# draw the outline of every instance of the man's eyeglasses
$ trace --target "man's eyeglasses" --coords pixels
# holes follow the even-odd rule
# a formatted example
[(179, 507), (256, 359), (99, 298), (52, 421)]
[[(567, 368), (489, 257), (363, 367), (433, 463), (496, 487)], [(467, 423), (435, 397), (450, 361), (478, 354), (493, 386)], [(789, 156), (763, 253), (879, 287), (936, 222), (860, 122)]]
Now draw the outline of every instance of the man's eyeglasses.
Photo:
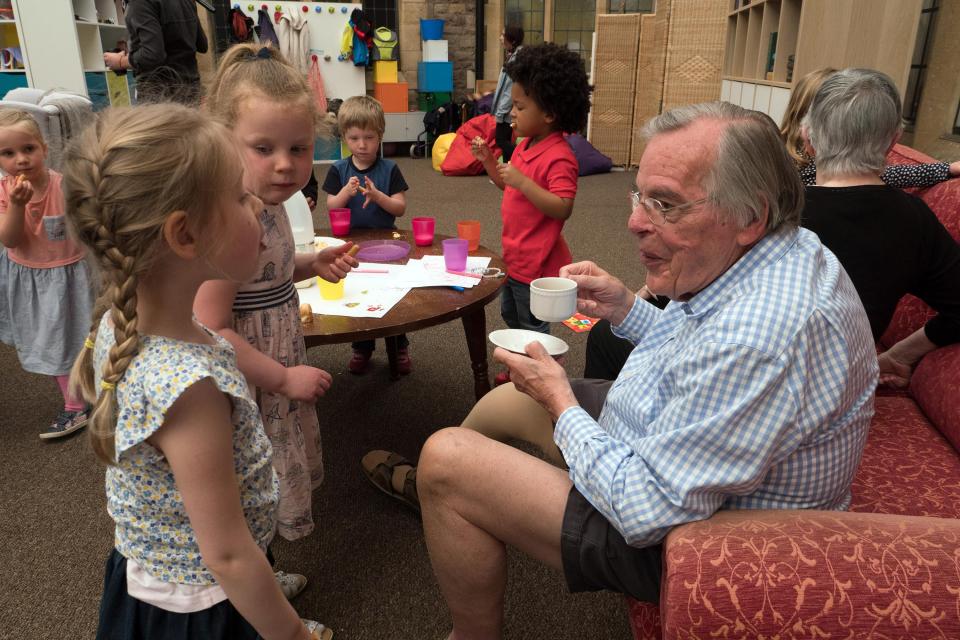
[(651, 197), (641, 197), (640, 193), (636, 191), (630, 191), (632, 211), (642, 207), (651, 223), (658, 226), (662, 225), (668, 222), (674, 222), (676, 218), (672, 219), (668, 216), (707, 202), (709, 198), (704, 198), (694, 201), (672, 206), (668, 206), (659, 200)]

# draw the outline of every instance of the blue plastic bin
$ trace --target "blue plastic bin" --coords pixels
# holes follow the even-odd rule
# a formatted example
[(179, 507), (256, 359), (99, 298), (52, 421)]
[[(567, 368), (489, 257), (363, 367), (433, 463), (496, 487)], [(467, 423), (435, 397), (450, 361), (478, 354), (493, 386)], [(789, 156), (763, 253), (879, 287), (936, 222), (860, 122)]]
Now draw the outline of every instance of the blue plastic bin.
[(444, 19), (421, 19), (420, 22), (421, 40), (442, 40), (443, 38)]
[(453, 92), (453, 62), (418, 62), (418, 85), (417, 90), (420, 92)]

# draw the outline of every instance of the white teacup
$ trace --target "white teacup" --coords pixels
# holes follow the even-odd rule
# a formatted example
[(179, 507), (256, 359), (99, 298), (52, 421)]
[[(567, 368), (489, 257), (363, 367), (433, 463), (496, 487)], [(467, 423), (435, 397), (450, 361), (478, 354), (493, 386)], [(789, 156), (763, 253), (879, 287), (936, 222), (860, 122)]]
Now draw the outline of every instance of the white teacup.
[(576, 312), (577, 296), (577, 283), (571, 279), (558, 277), (547, 277), (534, 280), (530, 285), (530, 303), (532, 315), (545, 322), (560, 322), (570, 317)]

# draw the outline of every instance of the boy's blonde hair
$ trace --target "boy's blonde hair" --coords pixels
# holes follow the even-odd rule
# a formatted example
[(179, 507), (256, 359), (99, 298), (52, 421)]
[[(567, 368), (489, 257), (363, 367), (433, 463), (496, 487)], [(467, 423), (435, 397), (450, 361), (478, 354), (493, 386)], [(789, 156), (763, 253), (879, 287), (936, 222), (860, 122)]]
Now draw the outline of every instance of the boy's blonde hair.
[(111, 311), (114, 340), (103, 368), (101, 388), (96, 388), (91, 348), (85, 347), (75, 362), (71, 377), (71, 388), (94, 405), (89, 428), (92, 446), (98, 458), (108, 464), (115, 463), (116, 387), (140, 347), (137, 310), (137, 287), (141, 277), (149, 272), (164, 243), (163, 225), (171, 213), (184, 210), (197, 233), (208, 238), (219, 219), (220, 203), (231, 183), (239, 178), (242, 166), (229, 130), (197, 110), (171, 103), (108, 110), (70, 145), (65, 158), (64, 185), (67, 214), (77, 238), (85, 244), (100, 269), (101, 290), (94, 308), (89, 344), (95, 340), (103, 313)]
[(316, 134), (328, 138), (333, 137), (333, 115), (319, 114), (313, 94), (304, 76), (285, 60), (276, 49), (247, 43), (233, 45), (223, 56), (206, 93), (206, 108), (229, 127), (234, 127), (243, 101), (252, 96), (261, 96), (280, 103), (294, 105), (306, 109), (313, 121)]
[(382, 139), (385, 131), (385, 116), (380, 102), (369, 96), (363, 95), (348, 98), (341, 105), (337, 116), (337, 120), (340, 133), (344, 135), (349, 128), (358, 128), (362, 130), (372, 130), (377, 132), (378, 136)]
[(36, 139), (45, 148), (47, 146), (39, 126), (35, 119), (28, 113), (20, 109), (8, 108), (0, 108), (0, 129), (10, 127), (14, 127), (19, 128)]
[(798, 80), (791, 94), (780, 128), (780, 133), (789, 154), (800, 169), (809, 163), (810, 159), (803, 154), (802, 121), (808, 110), (817, 92), (825, 79), (838, 71), (834, 68), (826, 67), (812, 71)]

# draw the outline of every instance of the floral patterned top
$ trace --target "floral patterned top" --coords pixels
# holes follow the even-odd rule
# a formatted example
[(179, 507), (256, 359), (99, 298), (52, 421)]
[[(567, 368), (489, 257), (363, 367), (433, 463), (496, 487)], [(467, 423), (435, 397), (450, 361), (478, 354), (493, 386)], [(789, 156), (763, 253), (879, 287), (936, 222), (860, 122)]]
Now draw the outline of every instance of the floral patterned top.
[[(141, 346), (116, 388), (118, 413), (115, 437), (116, 463), (106, 470), (107, 509), (115, 522), (115, 546), (122, 555), (133, 560), (150, 575), (166, 582), (196, 585), (216, 584), (215, 578), (205, 566), (171, 469), (163, 454), (146, 440), (162, 426), (166, 413), (181, 394), (198, 381), (209, 377), (232, 402), (234, 463), (246, 522), (257, 544), (265, 550), (274, 535), (279, 487), (271, 462), (271, 446), (265, 434), (257, 405), (251, 398), (245, 378), (238, 369), (234, 349), (221, 336), (207, 330), (217, 345), (204, 345), (151, 335), (141, 336)], [(100, 385), (100, 374), (114, 340), (110, 318), (106, 314), (100, 323), (94, 354), (96, 385)]]

